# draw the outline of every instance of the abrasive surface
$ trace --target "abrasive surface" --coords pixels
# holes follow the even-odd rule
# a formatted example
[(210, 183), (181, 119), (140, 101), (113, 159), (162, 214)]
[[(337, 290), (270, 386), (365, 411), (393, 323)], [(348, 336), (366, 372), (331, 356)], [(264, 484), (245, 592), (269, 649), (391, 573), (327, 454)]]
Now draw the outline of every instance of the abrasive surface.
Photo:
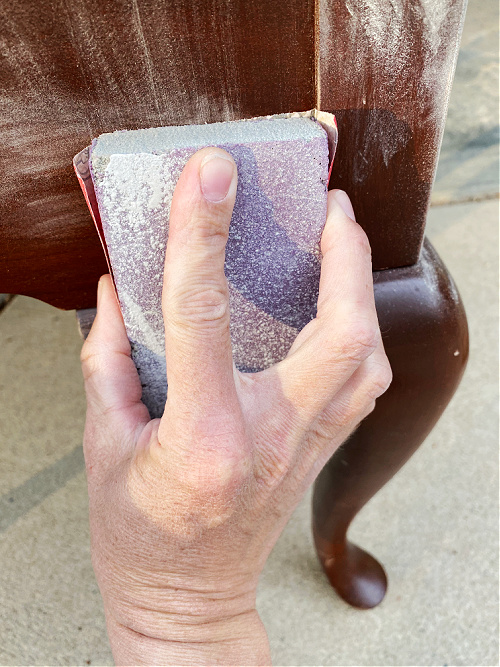
[(105, 236), (123, 316), (143, 387), (143, 399), (153, 417), (161, 415), (167, 392), (161, 296), (164, 257), (168, 233), (169, 210), (175, 185), (184, 166), (193, 153), (203, 146), (216, 145), (229, 151), (238, 167), (238, 190), (227, 243), (225, 269), (230, 292), (231, 336), (236, 366), (243, 371), (258, 371), (284, 358), (300, 329), (315, 316), (320, 272), (319, 241), (326, 217), (328, 146), (326, 133), (318, 123), (308, 118), (273, 119), (123, 132), (104, 135), (93, 143), (91, 154), (92, 173)]

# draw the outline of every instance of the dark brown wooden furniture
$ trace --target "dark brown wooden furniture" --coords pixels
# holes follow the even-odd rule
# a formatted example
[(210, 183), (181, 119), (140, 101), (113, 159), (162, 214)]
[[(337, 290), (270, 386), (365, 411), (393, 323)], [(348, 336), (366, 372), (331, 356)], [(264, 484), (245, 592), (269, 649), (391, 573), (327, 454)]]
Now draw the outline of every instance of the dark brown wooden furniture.
[(0, 292), (30, 295), (64, 309), (93, 307), (98, 276), (107, 271), (103, 253), (71, 165), (74, 154), (102, 132), (162, 125), (210, 122), (317, 108), (337, 114), (340, 142), (331, 183), (348, 191), (372, 245), (376, 299), (385, 344), (394, 372), (394, 382), (372, 413), (322, 471), (314, 495), (314, 533), (319, 556), (332, 585), (348, 603), (371, 608), (385, 596), (386, 577), (378, 561), (345, 538), (350, 522), (359, 510), (414, 452), (438, 419), (459, 382), (468, 356), (467, 326), (463, 307), (449, 274), (428, 242), (421, 245), (465, 8), (465, 0), (289, 0), (90, 0), (74, 3), (57, 0), (0, 1), (2, 44), (0, 124), (2, 162), (0, 230)]

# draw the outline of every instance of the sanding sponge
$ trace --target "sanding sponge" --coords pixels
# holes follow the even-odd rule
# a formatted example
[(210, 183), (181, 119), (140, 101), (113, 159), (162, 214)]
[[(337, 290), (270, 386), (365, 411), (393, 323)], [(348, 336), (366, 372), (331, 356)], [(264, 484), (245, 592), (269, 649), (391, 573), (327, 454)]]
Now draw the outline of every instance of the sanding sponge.
[(161, 294), (170, 205), (175, 185), (188, 159), (203, 146), (220, 146), (233, 156), (238, 170), (238, 188), (226, 250), (225, 270), (230, 292), (230, 328), (235, 364), (240, 371), (256, 372), (284, 358), (299, 331), (315, 316), (320, 272), (320, 239), (326, 216), (327, 184), (330, 164), (327, 132), (313, 116), (275, 117), (192, 126), (168, 127), (103, 134), (92, 142), (88, 158), (103, 235), (134, 359), (143, 385), (143, 399), (153, 418), (162, 415), (167, 393)]

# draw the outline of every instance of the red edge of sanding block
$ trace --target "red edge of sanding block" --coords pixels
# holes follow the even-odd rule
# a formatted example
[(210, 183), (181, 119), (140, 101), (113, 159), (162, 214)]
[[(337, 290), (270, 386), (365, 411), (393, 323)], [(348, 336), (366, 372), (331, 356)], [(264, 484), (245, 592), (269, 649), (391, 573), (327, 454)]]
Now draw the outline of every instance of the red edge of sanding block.
[[(89, 145), (74, 157), (73, 162), (74, 169), (89, 209), (101, 242), (104, 252), (111, 277), (113, 278), (113, 274), (103, 230), (89, 164), (90, 147)], [(329, 165), (327, 186), (329, 185), (338, 139), (338, 131), (336, 119), (334, 115), (326, 112), (314, 109), (304, 112), (296, 112), (264, 117), (261, 118), (309, 117), (313, 118), (320, 123), (327, 134), (329, 151)]]
[(89, 161), (90, 145), (78, 153), (73, 159), (73, 166), (80, 185), (100, 239), (104, 252), (111, 277), (113, 278), (113, 274), (106, 243), (104, 236), (101, 219), (97, 203), (94, 186), (91, 175)]

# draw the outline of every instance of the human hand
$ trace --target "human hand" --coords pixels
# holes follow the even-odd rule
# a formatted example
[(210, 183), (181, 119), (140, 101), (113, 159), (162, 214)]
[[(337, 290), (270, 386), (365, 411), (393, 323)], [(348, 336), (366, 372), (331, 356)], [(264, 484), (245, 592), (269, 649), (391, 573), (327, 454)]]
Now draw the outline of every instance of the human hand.
[[(207, 147), (189, 160), (178, 182), (172, 203), (163, 290), (168, 396), (163, 418), (151, 421), (141, 398), (141, 385), (130, 355), (130, 347), (109, 275), (99, 281), (97, 317), (81, 354), (88, 403), (84, 445), (88, 482), (93, 565), (103, 598), (111, 645), (117, 664), (270, 664), (267, 636), (255, 608), (257, 581), (268, 556), (296, 505), (332, 454), (371, 410), (390, 382), (391, 372), (382, 344), (374, 303), (370, 251), (364, 232), (356, 223), (346, 194), (337, 190), (329, 193), (327, 220), (321, 243), (322, 261), (317, 317), (300, 332), (285, 360), (262, 372), (243, 375), (234, 368), (231, 351), (227, 284), (224, 274), (224, 253), (236, 192), (237, 168), (227, 152)], [(207, 178), (201, 186), (200, 168)]]

